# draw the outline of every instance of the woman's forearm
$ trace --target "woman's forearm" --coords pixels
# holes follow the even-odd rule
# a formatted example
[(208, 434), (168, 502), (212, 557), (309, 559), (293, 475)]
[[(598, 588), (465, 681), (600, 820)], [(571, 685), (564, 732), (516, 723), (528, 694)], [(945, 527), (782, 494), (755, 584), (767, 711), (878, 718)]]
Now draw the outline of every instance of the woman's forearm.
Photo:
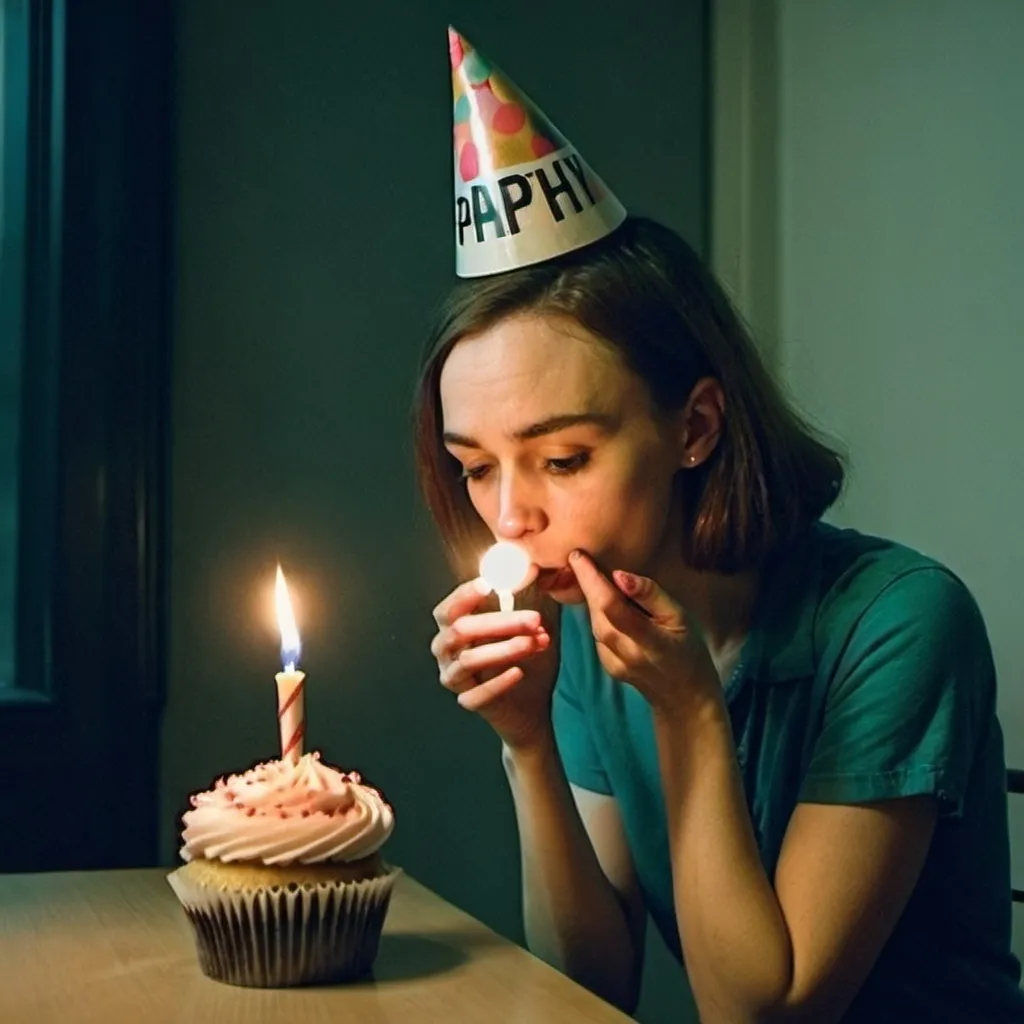
[(668, 821), (673, 872), (674, 900), (687, 972), (703, 1020), (727, 1022), (745, 1022), (765, 1019), (785, 998), (792, 981), (793, 953), (786, 922), (774, 891), (761, 862), (742, 787), (728, 718), (724, 707), (710, 705), (697, 713), (672, 720), (656, 716), (656, 734)]
[(553, 736), (530, 752), (503, 750), (503, 759), (514, 800), (521, 847), (524, 920), (527, 943), (532, 952), (595, 993), (629, 1013), (635, 1008), (639, 990), (639, 967), (624, 906), (603, 871), (577, 810)]

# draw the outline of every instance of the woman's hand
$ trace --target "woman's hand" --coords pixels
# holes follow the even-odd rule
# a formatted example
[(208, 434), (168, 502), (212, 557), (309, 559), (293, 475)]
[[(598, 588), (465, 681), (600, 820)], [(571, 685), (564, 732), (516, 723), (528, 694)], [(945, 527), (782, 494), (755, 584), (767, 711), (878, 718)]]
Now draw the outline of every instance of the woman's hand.
[(584, 552), (573, 552), (569, 561), (587, 603), (599, 657), (605, 670), (614, 678), (630, 684), (643, 694), (655, 712), (668, 716), (689, 711), (710, 699), (716, 705), (721, 699), (720, 681), (709, 652), (697, 632), (688, 626), (683, 608), (651, 579), (615, 569), (610, 581)]
[(430, 648), (438, 663), (441, 684), (457, 695), (460, 706), (481, 714), (510, 749), (523, 749), (538, 741), (551, 726), (551, 699), (558, 668), (557, 618), (546, 624), (540, 611), (532, 610), (477, 612), (488, 596), (477, 579), (458, 586), (433, 610), (438, 629)]

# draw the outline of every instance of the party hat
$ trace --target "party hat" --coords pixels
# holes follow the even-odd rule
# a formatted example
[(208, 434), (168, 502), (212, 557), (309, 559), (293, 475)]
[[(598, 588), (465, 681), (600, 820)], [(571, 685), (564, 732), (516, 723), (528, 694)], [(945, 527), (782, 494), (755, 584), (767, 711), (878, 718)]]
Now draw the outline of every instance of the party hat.
[(454, 108), (456, 271), (459, 277), (484, 276), (534, 264), (587, 245), (611, 233), (627, 216), (622, 205), (542, 112), (460, 34), (449, 26)]

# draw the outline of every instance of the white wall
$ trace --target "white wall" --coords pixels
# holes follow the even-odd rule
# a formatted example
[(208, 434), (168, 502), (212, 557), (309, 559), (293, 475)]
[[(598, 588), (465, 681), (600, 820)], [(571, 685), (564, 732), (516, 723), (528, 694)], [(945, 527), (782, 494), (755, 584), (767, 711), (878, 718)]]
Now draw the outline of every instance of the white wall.
[[(853, 466), (848, 494), (836, 520), (901, 540), (943, 560), (963, 577), (978, 599), (989, 627), (1000, 677), (1000, 710), (1010, 763), (1024, 767), (1024, 473), (1022, 469), (1024, 353), (1024, 2), (1011, 0), (779, 0), (779, 247), (781, 367), (797, 398), (818, 422), (848, 444)], [(1016, 885), (1024, 888), (1024, 807), (1012, 819)], [(1018, 954), (1024, 952), (1024, 918), (1018, 920)]]

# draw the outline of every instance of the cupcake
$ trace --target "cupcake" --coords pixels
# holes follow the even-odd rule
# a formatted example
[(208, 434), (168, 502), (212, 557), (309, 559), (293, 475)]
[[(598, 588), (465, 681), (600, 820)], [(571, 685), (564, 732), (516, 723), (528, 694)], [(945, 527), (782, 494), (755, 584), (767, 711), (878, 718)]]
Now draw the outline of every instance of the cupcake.
[(346, 981), (368, 974), (373, 965), (393, 886), (401, 871), (386, 864), (379, 851), (394, 827), (393, 811), (378, 791), (364, 784), (356, 772), (344, 773), (321, 762), (318, 754), (309, 753), (296, 760), (271, 761), (215, 782), (214, 789), (191, 796), (192, 808), (184, 814), (181, 856), (186, 863), (167, 876), (193, 927), (200, 967), (208, 977), (233, 984), (260, 987), (277, 987)]

